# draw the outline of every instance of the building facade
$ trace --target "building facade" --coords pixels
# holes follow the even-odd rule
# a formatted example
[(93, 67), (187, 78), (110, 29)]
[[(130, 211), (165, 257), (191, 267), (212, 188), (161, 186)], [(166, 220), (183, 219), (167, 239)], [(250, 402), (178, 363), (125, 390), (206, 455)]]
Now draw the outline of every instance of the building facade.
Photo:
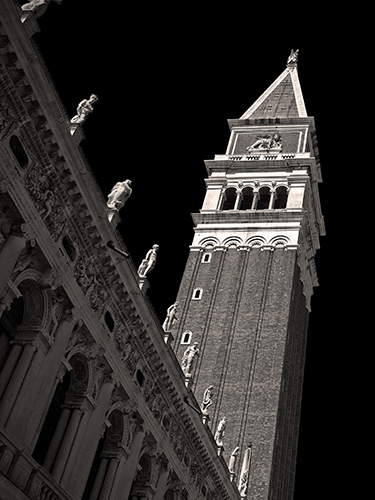
[(292, 52), (284, 72), (239, 120), (229, 120), (230, 136), (226, 154), (207, 161), (206, 195), (201, 212), (193, 215), (195, 234), (178, 295), (178, 321), (174, 321), (175, 307), (171, 307), (162, 327), (147, 297), (147, 273), (153, 268), (156, 249), (152, 249), (137, 271), (118, 230), (119, 212), (131, 192), (130, 184), (123, 183), (111, 192), (110, 202), (105, 200), (79, 145), (83, 137), (82, 125), (94, 108), (96, 95), (80, 103), (74, 118), (68, 116), (33, 40), (40, 15), (48, 15), (48, 3), (2, 0), (0, 19), (0, 500), (180, 500), (293, 499), (293, 491), (308, 320), (313, 289), (318, 283), (314, 258), (325, 230), (317, 185), (322, 181), (314, 120), (307, 115), (298, 76), (298, 53)]
[(193, 214), (195, 234), (178, 295), (181, 319), (174, 331), (176, 356), (181, 357), (189, 345), (195, 344), (199, 352), (189, 383), (199, 400), (210, 386), (214, 396), (208, 412), (214, 430), (226, 416), (225, 453), (228, 458), (236, 448), (251, 455), (251, 466), (235, 470), (240, 491), (255, 499), (292, 499), (293, 495), (308, 322), (313, 288), (318, 285), (315, 256), (325, 229), (319, 201), (318, 184), (322, 181), (314, 120), (307, 115), (298, 75), (298, 53), (292, 52), (285, 70), (239, 120), (229, 120), (230, 136), (226, 154), (205, 162), (208, 175), (206, 196), (200, 213)]
[(140, 277), (116, 228), (120, 220), (118, 211), (130, 190), (122, 185), (114, 190), (109, 208), (78, 145), (83, 137), (82, 125), (95, 101), (94, 96), (79, 104), (75, 118), (68, 117), (32, 37), (38, 26), (37, 16), (48, 13), (48, 3), (30, 2), (22, 9), (18, 1), (3, 0), (0, 12), (0, 392), (0, 500), (136, 500), (236, 499), (240, 496), (212, 434), (205, 422), (170, 344), (171, 335), (163, 330), (146, 295), (148, 270), (152, 264), (152, 251)]

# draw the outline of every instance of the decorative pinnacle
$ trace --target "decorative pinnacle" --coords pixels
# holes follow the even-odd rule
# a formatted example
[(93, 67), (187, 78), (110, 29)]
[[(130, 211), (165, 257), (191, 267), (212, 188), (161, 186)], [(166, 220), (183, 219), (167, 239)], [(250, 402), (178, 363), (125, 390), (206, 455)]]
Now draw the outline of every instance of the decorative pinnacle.
[(299, 50), (298, 48), (295, 52), (292, 48), (292, 50), (287, 62), (287, 65), (293, 65), (298, 63), (298, 58)]

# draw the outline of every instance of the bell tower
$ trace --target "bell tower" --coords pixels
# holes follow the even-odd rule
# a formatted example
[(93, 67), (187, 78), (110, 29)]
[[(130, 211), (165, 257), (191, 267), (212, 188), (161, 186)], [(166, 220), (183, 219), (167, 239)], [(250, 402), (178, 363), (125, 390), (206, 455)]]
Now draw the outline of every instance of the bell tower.
[[(247, 482), (247, 498), (289, 500), (293, 497), (294, 481), (308, 322), (313, 287), (319, 286), (314, 256), (319, 248), (319, 237), (325, 235), (324, 219), (321, 212), (318, 185), (322, 180), (314, 120), (307, 115), (298, 75), (297, 60), (298, 52), (291, 52), (286, 69), (253, 105), (238, 119), (229, 120), (230, 136), (226, 153), (205, 162), (208, 176), (206, 180), (207, 190), (202, 209), (193, 215), (195, 234), (178, 294), (179, 318), (174, 330), (174, 348), (179, 360), (188, 347), (198, 343), (199, 356), (194, 359), (190, 383), (199, 403), (208, 387), (212, 385), (214, 393), (209, 411), (211, 428), (214, 434), (221, 419), (227, 417), (224, 445), (227, 463), (235, 447), (239, 447), (235, 482)], [(248, 479), (241, 476), (241, 468), (251, 440), (252, 456)]]

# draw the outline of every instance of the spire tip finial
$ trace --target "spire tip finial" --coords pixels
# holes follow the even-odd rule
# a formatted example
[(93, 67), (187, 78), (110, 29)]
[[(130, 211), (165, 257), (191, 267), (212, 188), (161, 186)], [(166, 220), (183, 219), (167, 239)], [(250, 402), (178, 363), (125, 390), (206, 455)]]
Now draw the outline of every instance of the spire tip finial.
[(291, 53), (288, 59), (287, 65), (293, 65), (298, 63), (298, 58), (299, 50), (298, 48), (295, 52), (292, 48)]

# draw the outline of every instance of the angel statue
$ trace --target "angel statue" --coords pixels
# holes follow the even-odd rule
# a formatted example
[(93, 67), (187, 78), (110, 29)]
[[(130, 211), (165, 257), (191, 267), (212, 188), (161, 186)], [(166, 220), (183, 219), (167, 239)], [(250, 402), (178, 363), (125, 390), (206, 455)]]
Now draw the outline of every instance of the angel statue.
[(298, 60), (299, 49), (298, 49), (295, 51), (292, 49), (290, 56), (289, 56), (287, 64), (295, 64), (299, 61)]
[(130, 187), (132, 183), (131, 180), (128, 179), (122, 182), (119, 182), (113, 187), (111, 192), (108, 196), (107, 207), (113, 210), (119, 211), (124, 206), (126, 202), (130, 197), (132, 193), (132, 188)]

